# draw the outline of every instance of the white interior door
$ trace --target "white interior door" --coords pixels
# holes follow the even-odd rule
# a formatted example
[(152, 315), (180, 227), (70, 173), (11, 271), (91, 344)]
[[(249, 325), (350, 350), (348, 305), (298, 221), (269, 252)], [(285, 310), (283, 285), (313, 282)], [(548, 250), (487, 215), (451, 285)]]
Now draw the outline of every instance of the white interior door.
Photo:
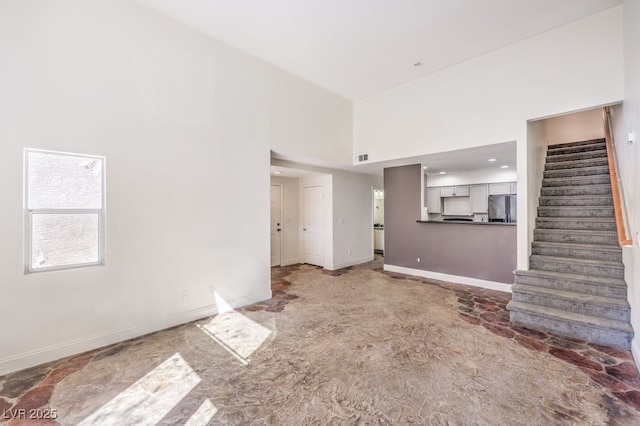
[(324, 188), (320, 186), (303, 187), (303, 235), (304, 263), (320, 266), (324, 267)]
[(271, 266), (281, 266), (282, 231), (282, 187), (279, 185), (271, 185), (270, 194), (270, 224), (271, 246)]

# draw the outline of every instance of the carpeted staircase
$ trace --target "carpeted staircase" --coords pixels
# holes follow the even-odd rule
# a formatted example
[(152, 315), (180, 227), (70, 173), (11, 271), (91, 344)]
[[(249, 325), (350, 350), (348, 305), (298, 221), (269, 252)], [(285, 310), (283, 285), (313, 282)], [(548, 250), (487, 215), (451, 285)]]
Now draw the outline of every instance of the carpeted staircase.
[(545, 330), (595, 343), (617, 347), (629, 350), (633, 333), (630, 323), (630, 307), (628, 303), (621, 248), (618, 243), (605, 142), (604, 139), (556, 145), (548, 147), (529, 270), (515, 271), (512, 300), (508, 305), (511, 321), (517, 325)]

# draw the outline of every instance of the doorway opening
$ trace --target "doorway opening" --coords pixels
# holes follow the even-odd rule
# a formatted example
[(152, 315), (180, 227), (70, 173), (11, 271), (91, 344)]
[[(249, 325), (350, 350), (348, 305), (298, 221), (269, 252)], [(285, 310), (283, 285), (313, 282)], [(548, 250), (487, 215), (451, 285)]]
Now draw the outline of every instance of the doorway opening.
[(324, 267), (324, 209), (324, 186), (304, 186), (302, 191), (303, 217), (303, 259), (304, 263)]
[(282, 185), (278, 184), (271, 184), (270, 189), (270, 213), (271, 261), (271, 267), (282, 265)]
[(384, 254), (384, 190), (381, 188), (373, 188), (373, 240), (374, 254)]

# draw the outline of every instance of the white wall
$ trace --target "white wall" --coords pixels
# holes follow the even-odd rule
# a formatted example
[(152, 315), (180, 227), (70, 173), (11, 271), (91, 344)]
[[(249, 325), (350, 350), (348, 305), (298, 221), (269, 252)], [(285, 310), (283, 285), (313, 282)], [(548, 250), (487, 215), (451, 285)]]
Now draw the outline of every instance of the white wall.
[[(5, 320), (0, 324), (0, 374), (212, 314), (218, 310), (208, 286), (234, 307), (270, 297), (269, 250), (269, 178), (270, 148), (318, 156), (330, 161), (350, 157), (350, 106), (347, 102), (201, 34), (126, 0), (68, 0), (0, 1), (0, 195), (0, 285)], [(106, 266), (28, 275), (23, 274), (22, 148), (26, 147), (105, 155), (107, 164)], [(187, 300), (181, 300), (184, 289), (190, 291)]]
[(537, 211), (546, 161), (547, 144), (547, 136), (545, 120), (530, 121), (527, 126), (526, 163), (527, 163), (526, 172), (527, 173), (526, 188), (527, 192), (530, 196), (526, 207), (527, 211), (527, 227), (520, 227), (518, 239), (528, 239), (525, 255), (518, 257), (518, 269), (525, 270), (529, 270), (529, 257), (531, 253), (531, 246), (530, 242), (534, 239), (534, 230), (536, 226)]
[(282, 248), (281, 255), (281, 265), (284, 266), (302, 262), (299, 244), (299, 232), (300, 228), (299, 215), (299, 179), (295, 178), (288, 178), (271, 176), (271, 184), (278, 184), (282, 186), (282, 216), (283, 222), (281, 225)]
[[(535, 202), (537, 194), (529, 194), (527, 154), (527, 121), (619, 102), (623, 99), (622, 58), (622, 5), (462, 63), (356, 102), (354, 106), (354, 152), (369, 153), (369, 161), (382, 161), (492, 144), (507, 141), (516, 141), (519, 192), (518, 223), (530, 223), (527, 202)], [(526, 266), (530, 242), (528, 228), (518, 226), (518, 267)]]
[(334, 243), (333, 264), (326, 267), (329, 269), (337, 269), (373, 260), (373, 187), (382, 187), (383, 183), (382, 177), (340, 171), (336, 171), (333, 176), (333, 193), (334, 197), (333, 204), (333, 239)]
[(269, 123), (269, 139), (272, 151), (291, 157), (301, 159), (305, 158), (334, 164), (351, 165), (353, 161), (353, 150), (352, 102), (325, 91), (304, 81), (283, 73), (272, 72), (272, 79), (269, 86), (268, 109), (272, 113)]
[(589, 110), (571, 114), (562, 115), (544, 120), (545, 124), (546, 137), (549, 145), (604, 138), (604, 130), (601, 107)]
[[(640, 362), (640, 224), (640, 190), (638, 186), (640, 179), (640, 29), (640, 3), (636, 0), (625, 0), (623, 5), (624, 9), (624, 79), (625, 89), (623, 106), (613, 108), (614, 134), (614, 139), (619, 176), (622, 184), (630, 235), (633, 241), (633, 246), (624, 248), (623, 253), (625, 268), (625, 277), (628, 287), (628, 299), (632, 307), (631, 322), (636, 334), (632, 343), (632, 347), (636, 363)], [(636, 132), (636, 143), (632, 145), (627, 144), (627, 136), (629, 132)]]

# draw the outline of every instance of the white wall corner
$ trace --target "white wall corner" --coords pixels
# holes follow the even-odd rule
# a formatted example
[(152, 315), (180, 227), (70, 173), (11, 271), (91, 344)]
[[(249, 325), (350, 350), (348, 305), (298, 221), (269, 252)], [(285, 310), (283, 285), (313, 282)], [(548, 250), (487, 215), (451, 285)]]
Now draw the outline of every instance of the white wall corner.
[(331, 270), (336, 270), (351, 266), (353, 266), (373, 261), (374, 257), (373, 253), (369, 256), (353, 260), (351, 260), (334, 264), (330, 266), (326, 267), (326, 269)]

